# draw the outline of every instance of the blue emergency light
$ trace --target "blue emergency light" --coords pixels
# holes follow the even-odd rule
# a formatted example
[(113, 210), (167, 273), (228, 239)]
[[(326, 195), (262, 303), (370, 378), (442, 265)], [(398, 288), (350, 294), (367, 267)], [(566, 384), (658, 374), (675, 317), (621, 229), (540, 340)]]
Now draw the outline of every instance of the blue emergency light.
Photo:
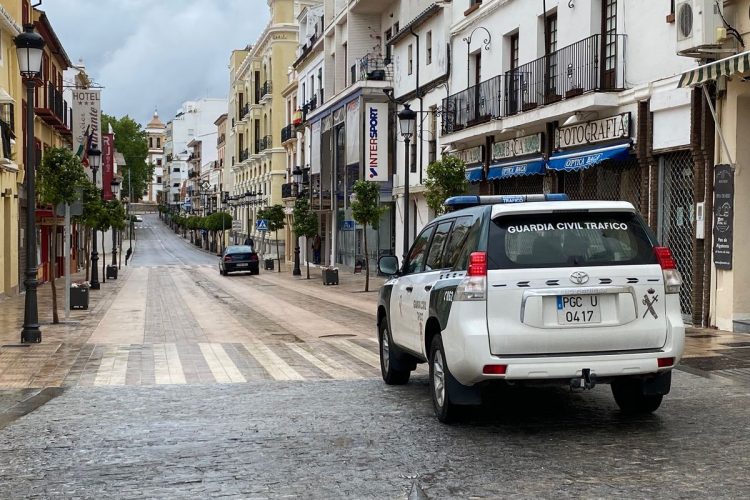
[(567, 194), (561, 193), (552, 193), (550, 194), (503, 195), (487, 195), (483, 196), (475, 195), (464, 195), (452, 197), (445, 200), (444, 205), (454, 209), (483, 205), (489, 205), (509, 203), (539, 202), (546, 201), (569, 201)]

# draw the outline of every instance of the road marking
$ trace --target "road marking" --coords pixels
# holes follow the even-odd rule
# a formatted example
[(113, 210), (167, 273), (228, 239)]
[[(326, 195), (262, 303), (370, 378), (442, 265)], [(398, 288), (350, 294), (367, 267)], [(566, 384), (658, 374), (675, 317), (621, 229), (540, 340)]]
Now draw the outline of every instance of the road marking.
[(115, 360), (115, 355), (117, 346), (102, 346), (103, 350), (102, 356), (96, 375), (94, 382), (94, 386), (108, 385), (111, 375)]
[(303, 347), (296, 344), (288, 343), (286, 346), (301, 356), (317, 368), (335, 379), (359, 379), (363, 377), (343, 366), (333, 359), (320, 352), (311, 353)]
[(160, 385), (169, 384), (186, 384), (186, 381), (177, 349), (173, 342), (168, 344), (154, 344), (153, 348), (154, 358), (154, 367), (155, 383)]
[(347, 340), (336, 340), (330, 341), (332, 345), (337, 347), (360, 360), (376, 368), (380, 368), (380, 361), (379, 356), (364, 348)]
[(304, 380), (304, 378), (266, 345), (258, 341), (246, 342), (243, 344), (248, 351), (275, 380)]
[(129, 354), (129, 350), (124, 346), (119, 346), (116, 351), (112, 367), (112, 372), (109, 381), (109, 385), (125, 385), (126, 376)]
[(233, 383), (246, 382), (245, 378), (239, 371), (234, 363), (229, 357), (226, 352), (220, 344), (212, 343), (199, 343), (201, 351), (214, 377), (218, 383)]

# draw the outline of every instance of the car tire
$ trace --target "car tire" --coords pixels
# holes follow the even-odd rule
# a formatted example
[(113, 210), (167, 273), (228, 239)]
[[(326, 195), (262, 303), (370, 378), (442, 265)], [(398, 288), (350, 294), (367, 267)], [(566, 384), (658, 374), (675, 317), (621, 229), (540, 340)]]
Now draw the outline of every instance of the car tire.
[(395, 346), (392, 341), (387, 322), (384, 318), (380, 323), (379, 328), (379, 347), (381, 374), (383, 379), (387, 385), (402, 385), (408, 383), (410, 376), (411, 370), (401, 370), (396, 368), (400, 363), (398, 357), (398, 353)]
[(636, 415), (637, 414), (647, 414), (656, 411), (660, 406), (663, 399), (663, 395), (647, 395), (643, 393), (643, 381), (636, 379), (624, 379), (622, 380), (614, 380), (611, 384), (611, 388), (615, 401), (623, 413)]
[(433, 339), (430, 346), (429, 365), (429, 383), (433, 405), (436, 416), (441, 423), (450, 423), (454, 422), (458, 419), (459, 407), (451, 402), (450, 396), (448, 392), (448, 381), (452, 376), (449, 371), (445, 356), (441, 335), (437, 334)]

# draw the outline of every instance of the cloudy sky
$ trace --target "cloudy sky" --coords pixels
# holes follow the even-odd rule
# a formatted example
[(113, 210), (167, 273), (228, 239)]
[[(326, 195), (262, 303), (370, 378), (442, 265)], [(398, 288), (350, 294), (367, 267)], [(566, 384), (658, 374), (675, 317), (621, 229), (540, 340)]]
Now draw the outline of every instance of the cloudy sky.
[(226, 97), (229, 83), (228, 64), (231, 51), (255, 42), (269, 18), (267, 0), (45, 0), (39, 8), (46, 12), (71, 61), (76, 65), (81, 58), (93, 80), (103, 86), (102, 101), (103, 112), (117, 116), (128, 115), (143, 124), (149, 121), (155, 106), (164, 122), (171, 119), (183, 101), (203, 97)]

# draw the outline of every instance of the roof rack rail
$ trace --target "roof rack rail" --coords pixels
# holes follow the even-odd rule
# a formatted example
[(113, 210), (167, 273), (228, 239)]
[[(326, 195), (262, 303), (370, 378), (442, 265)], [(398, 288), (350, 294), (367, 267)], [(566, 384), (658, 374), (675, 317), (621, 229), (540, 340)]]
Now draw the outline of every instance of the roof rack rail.
[(563, 193), (553, 193), (549, 194), (536, 194), (514, 195), (464, 195), (451, 197), (445, 200), (444, 206), (455, 209), (483, 205), (490, 205), (508, 203), (540, 202), (545, 201), (568, 201), (569, 197)]

